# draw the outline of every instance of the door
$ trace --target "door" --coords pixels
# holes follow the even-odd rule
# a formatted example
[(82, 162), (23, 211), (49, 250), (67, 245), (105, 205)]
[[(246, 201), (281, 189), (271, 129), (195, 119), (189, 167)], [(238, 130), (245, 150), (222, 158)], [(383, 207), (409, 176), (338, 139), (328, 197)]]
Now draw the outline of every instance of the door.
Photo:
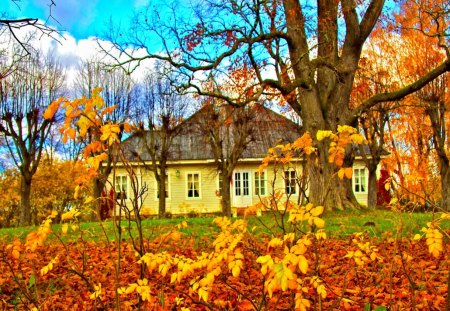
[(234, 172), (233, 195), (233, 206), (238, 207), (246, 207), (252, 205), (251, 190), (251, 186), (250, 177), (251, 175), (249, 171), (236, 171)]

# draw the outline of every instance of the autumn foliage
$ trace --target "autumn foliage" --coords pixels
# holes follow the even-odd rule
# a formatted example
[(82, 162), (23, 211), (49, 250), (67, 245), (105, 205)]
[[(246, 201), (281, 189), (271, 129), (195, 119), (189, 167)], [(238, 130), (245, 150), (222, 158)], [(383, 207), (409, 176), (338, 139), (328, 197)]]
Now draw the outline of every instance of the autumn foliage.
[[(364, 233), (356, 233), (343, 239), (329, 239), (325, 231), (326, 224), (322, 217), (325, 207), (282, 199), (279, 192), (273, 191), (271, 204), (260, 204), (257, 208), (275, 215), (280, 222), (267, 233), (256, 233), (255, 228), (249, 228), (246, 219), (215, 218), (213, 222), (220, 230), (217, 235), (201, 244), (196, 243), (197, 237), (184, 233), (190, 221), (182, 221), (155, 234), (142, 232), (129, 241), (103, 239), (93, 242), (86, 239), (88, 231), (79, 227), (80, 208), (91, 201), (81, 196), (82, 188), (75, 187), (76, 205), (68, 211), (61, 212), (53, 211), (36, 230), (29, 233), (25, 239), (0, 244), (0, 267), (3, 272), (0, 277), (0, 301), (3, 309), (16, 306), (20, 309), (47, 310), (64, 310), (69, 305), (75, 309), (97, 310), (116, 309), (130, 310), (138, 308), (149, 310), (329, 310), (333, 309), (356, 310), (379, 307), (399, 309), (422, 309), (441, 310), (445, 307), (446, 281), (449, 271), (446, 247), (448, 234), (440, 228), (440, 222), (450, 217), (445, 213), (422, 229), (422, 233), (410, 238), (389, 237), (382, 239), (370, 238)], [(351, 169), (341, 167), (345, 145), (349, 143), (364, 144), (364, 139), (352, 127), (340, 127), (338, 132), (318, 131), (317, 140), (330, 140), (329, 161), (340, 167), (334, 177), (338, 179), (351, 178)], [(262, 168), (294, 165), (296, 157), (308, 156), (316, 151), (308, 132), (291, 144), (279, 145), (270, 150), (262, 164)], [(96, 113), (85, 122), (100, 130), (101, 136), (92, 144), (102, 143), (94, 152), (84, 152), (91, 170), (99, 167), (92, 164), (92, 155), (117, 144), (118, 131), (114, 125), (91, 122), (100, 114)], [(63, 237), (69, 232), (78, 233), (78, 240), (66, 242)], [(114, 219), (115, 228), (119, 231), (130, 222)], [(58, 215), (62, 223), (60, 229), (53, 225)], [(70, 131), (71, 126), (65, 126), (65, 132)]]

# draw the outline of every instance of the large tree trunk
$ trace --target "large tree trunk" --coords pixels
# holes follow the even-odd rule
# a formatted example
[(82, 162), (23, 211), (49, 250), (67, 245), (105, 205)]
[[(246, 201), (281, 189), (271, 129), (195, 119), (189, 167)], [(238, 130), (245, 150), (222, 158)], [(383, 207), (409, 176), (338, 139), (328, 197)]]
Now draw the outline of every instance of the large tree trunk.
[(441, 165), (440, 169), (442, 194), (441, 204), (441, 208), (445, 211), (449, 212), (450, 210), (450, 170), (449, 163), (448, 159), (444, 160), (441, 160)]
[(31, 225), (32, 216), (31, 211), (31, 178), (26, 178), (25, 176), (21, 176), (21, 189), (20, 187), (21, 202), (20, 211), (19, 226), (27, 226)]
[[(310, 183), (309, 188), (310, 194), (309, 201), (315, 205), (320, 205), (324, 206), (326, 210), (330, 211), (332, 210), (359, 209), (360, 207), (352, 191), (351, 179), (340, 180), (336, 175), (337, 169), (333, 163), (323, 162), (321, 164), (317, 162), (315, 163), (309, 163), (308, 168), (308, 174)], [(312, 158), (311, 161), (315, 161)]]
[(378, 187), (377, 180), (377, 176), (376, 172), (377, 167), (373, 165), (369, 165), (368, 168), (368, 200), (367, 202), (368, 208), (376, 208), (377, 204)]
[(93, 201), (95, 202), (95, 208), (97, 219), (101, 219), (101, 204), (102, 200), (99, 199), (102, 197), (102, 192), (105, 186), (105, 182), (104, 179), (100, 178), (94, 178), (93, 183), (93, 197), (97, 200)]
[(230, 188), (231, 180), (231, 176), (233, 175), (227, 174), (223, 174), (222, 183), (222, 191), (221, 195), (222, 199), (221, 198), (222, 208), (222, 212), (223, 216), (230, 217), (231, 217), (231, 186)]

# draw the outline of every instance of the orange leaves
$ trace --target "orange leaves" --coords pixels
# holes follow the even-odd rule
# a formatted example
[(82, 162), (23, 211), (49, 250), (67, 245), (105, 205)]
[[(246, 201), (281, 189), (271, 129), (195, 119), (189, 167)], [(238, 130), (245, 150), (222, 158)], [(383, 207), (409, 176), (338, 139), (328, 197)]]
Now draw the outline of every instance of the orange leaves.
[(38, 246), (42, 246), (47, 238), (49, 234), (52, 230), (51, 226), (52, 220), (52, 218), (56, 217), (56, 214), (52, 214), (39, 226), (37, 230), (31, 232), (27, 235), (25, 245), (26, 250), (35, 251)]
[(15, 238), (12, 244), (8, 245), (6, 248), (7, 250), (11, 250), (12, 255), (14, 259), (18, 259), (19, 258), (21, 253), (23, 249), (22, 244), (19, 239)]
[(352, 251), (352, 250), (348, 251), (344, 258), (348, 258), (353, 259), (357, 266), (362, 267), (371, 262), (378, 261), (383, 261), (382, 257), (378, 256), (378, 249), (374, 246), (369, 243), (371, 242), (366, 242), (363, 233), (355, 233), (352, 240), (353, 244), (357, 246), (356, 250)]
[(340, 179), (344, 179), (344, 177), (348, 179), (351, 179), (352, 177), (353, 171), (352, 167), (341, 167), (338, 172), (338, 176)]
[(63, 98), (59, 98), (58, 100), (54, 101), (50, 104), (46, 110), (43, 115), (44, 119), (48, 119), (49, 120), (53, 119), (54, 116), (61, 105), (61, 103), (67, 100)]
[(316, 151), (316, 148), (313, 147), (313, 142), (310, 134), (309, 135), (308, 131), (291, 144), (281, 145), (269, 149), (267, 154), (264, 159), (263, 159), (259, 169), (261, 173), (269, 164), (275, 164), (288, 165), (295, 160), (302, 157), (304, 155), (310, 155)]

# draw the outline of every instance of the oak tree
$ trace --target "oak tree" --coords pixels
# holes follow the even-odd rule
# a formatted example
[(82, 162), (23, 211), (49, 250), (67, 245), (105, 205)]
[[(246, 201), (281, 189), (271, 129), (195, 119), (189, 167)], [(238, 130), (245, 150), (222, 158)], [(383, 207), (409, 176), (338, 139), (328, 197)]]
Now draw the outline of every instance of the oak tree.
[[(375, 94), (353, 109), (349, 104), (350, 98), (363, 47), (377, 23), (382, 19), (384, 13), (392, 14), (392, 6), (386, 5), (384, 0), (356, 1), (352, 0), (332, 1), (321, 0), (304, 2), (297, 0), (237, 1), (223, 1), (194, 2), (191, 7), (184, 7), (180, 4), (168, 8), (165, 13), (171, 13), (170, 18), (163, 20), (158, 12), (150, 16), (143, 14), (136, 16), (130, 33), (111, 38), (121, 53), (116, 59), (119, 65), (138, 64), (146, 58), (153, 58), (167, 61), (180, 72), (180, 81), (185, 87), (201, 94), (217, 96), (236, 106), (242, 106), (265, 95), (280, 94), (302, 119), (305, 131), (311, 132), (319, 151), (308, 163), (308, 173), (310, 177), (310, 200), (315, 204), (338, 209), (358, 206), (348, 183), (336, 183), (328, 193), (326, 185), (337, 169), (328, 160), (328, 146), (314, 139), (318, 130), (336, 130), (339, 125), (357, 126), (358, 115), (383, 102), (399, 100), (420, 89), (450, 69), (450, 59), (449, 54), (438, 64), (408, 83), (394, 90)], [(425, 29), (441, 39), (436, 47), (446, 49), (448, 41), (448, 10), (446, 1), (433, 1), (433, 5), (424, 5), (432, 2), (425, 0), (416, 0), (425, 4), (414, 7), (404, 5), (399, 7), (399, 15), (412, 14), (421, 20), (439, 15), (432, 28)], [(227, 81), (229, 71), (246, 65), (254, 70), (255, 83), (248, 85), (238, 93), (226, 94), (202, 87), (212, 76), (218, 81)], [(351, 157), (346, 157), (346, 167), (351, 165)], [(394, 32), (395, 28), (385, 28), (386, 32)], [(133, 48), (142, 52), (133, 55)]]

